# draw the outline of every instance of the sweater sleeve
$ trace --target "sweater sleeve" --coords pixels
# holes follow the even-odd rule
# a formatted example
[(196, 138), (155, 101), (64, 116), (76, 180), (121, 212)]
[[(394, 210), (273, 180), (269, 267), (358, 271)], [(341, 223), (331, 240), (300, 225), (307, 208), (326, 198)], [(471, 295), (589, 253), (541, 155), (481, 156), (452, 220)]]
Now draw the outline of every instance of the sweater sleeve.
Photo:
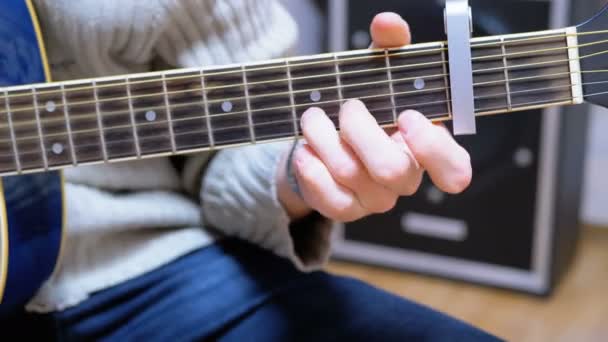
[(329, 259), (332, 223), (318, 214), (314, 214), (299, 222), (291, 222), (284, 208), (279, 202), (275, 175), (282, 155), (290, 146), (290, 142), (282, 142), (223, 151), (211, 161), (201, 185), (201, 197), (205, 221), (229, 236), (236, 236), (256, 244), (292, 261), (301, 271), (314, 271), (322, 268)]

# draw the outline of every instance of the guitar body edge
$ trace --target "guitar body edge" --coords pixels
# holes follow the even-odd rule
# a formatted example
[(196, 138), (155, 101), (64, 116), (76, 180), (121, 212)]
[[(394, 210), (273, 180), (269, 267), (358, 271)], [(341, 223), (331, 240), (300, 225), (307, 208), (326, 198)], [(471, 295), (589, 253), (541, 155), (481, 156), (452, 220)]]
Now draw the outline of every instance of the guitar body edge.
[[(62, 171), (53, 171), (34, 174), (12, 176), (0, 178), (0, 320), (23, 308), (55, 271), (62, 253), (65, 238), (66, 214), (64, 183)], [(0, 87), (34, 83), (51, 82), (50, 71), (42, 34), (35, 9), (31, 0), (3, 0), (0, 4), (0, 42), (6, 50), (0, 52)], [(0, 123), (6, 124), (7, 116), (5, 108), (0, 108)]]

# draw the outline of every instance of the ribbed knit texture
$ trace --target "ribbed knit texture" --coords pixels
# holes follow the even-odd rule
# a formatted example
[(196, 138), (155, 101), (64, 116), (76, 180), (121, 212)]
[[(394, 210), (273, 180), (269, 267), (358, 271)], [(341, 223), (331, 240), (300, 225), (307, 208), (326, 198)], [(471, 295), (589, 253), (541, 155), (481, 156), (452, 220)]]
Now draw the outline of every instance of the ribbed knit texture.
[[(298, 234), (290, 234), (290, 222), (278, 200), (274, 181), (280, 154), (289, 147), (288, 142), (222, 151), (208, 164), (209, 154), (203, 153), (189, 157), (182, 172), (176, 171), (168, 157), (114, 164), (79, 167), (65, 171), (67, 208), (67, 239), (56, 272), (27, 307), (31, 311), (45, 312), (69, 308), (87, 299), (92, 293), (144, 274), (193, 250), (210, 244), (217, 238), (204, 228), (211, 226), (228, 236), (237, 236), (255, 243), (293, 261), (296, 266), (305, 271), (317, 269), (323, 265), (329, 254), (329, 222), (321, 220), (308, 227), (298, 227)], [(289, 52), (296, 40), (297, 32), (294, 23), (278, 1), (270, 0), (148, 0), (144, 1), (124, 0), (35, 0), (43, 29), (54, 80), (62, 80), (133, 73), (168, 68), (195, 67), (253, 61), (281, 57)], [(203, 167), (207, 166), (203, 180)]]

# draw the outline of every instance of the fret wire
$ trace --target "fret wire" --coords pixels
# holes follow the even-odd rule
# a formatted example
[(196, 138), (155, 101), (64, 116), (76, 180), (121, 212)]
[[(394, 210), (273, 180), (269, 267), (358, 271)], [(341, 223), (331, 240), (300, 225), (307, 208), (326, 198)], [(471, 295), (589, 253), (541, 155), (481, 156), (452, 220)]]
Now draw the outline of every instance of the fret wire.
[[(446, 89), (443, 87), (441, 88), (436, 88), (413, 91), (398, 92), (393, 95), (409, 95), (413, 94), (440, 91)], [(558, 86), (542, 88), (538, 88), (512, 92), (512, 94), (519, 93), (526, 93), (545, 90), (558, 89), (571, 86)], [(494, 98), (498, 96), (504, 96), (505, 92), (500, 94), (494, 94), (486, 96), (479, 96), (475, 97), (475, 100)], [(390, 96), (387, 94), (381, 94), (379, 95), (373, 95), (360, 97), (361, 100)], [(255, 110), (253, 112), (282, 109), (287, 108), (284, 106), (280, 106), (278, 107), (274, 107)], [(218, 114), (215, 116), (229, 116), (243, 114), (246, 112), (234, 112), (232, 113)], [(319, 102), (315, 104), (329, 104), (339, 102), (339, 100), (331, 100), (327, 101)], [(116, 129), (130, 127), (130, 124), (126, 126), (113, 126), (107, 128), (109, 129)], [(295, 107), (301, 107), (310, 106), (310, 104), (300, 104)], [(78, 131), (78, 133), (94, 131), (92, 130), (81, 130), (83, 131)], [(190, 106), (196, 102), (186, 104), (180, 106)], [(138, 126), (144, 126), (152, 123), (143, 123)], [(177, 119), (173, 121), (183, 121), (189, 119)], [(37, 139), (37, 137), (30, 137), (30, 139)], [(172, 107), (178, 107), (181, 105), (175, 105)]]
[[(438, 78), (446, 76), (445, 74), (437, 74), (435, 75), (429, 75), (421, 77), (412, 77), (393, 80), (396, 81), (401, 81), (414, 80), (420, 78), (428, 79), (433, 78)], [(301, 90), (294, 91), (295, 94), (304, 93), (308, 93), (314, 90), (327, 90), (338, 89), (338, 86), (331, 86), (327, 87)], [(207, 101), (211, 104), (220, 103), (227, 101), (234, 101), (243, 100), (246, 98), (245, 97), (235, 97), (218, 100), (213, 100)], [(294, 81), (312, 78), (318, 78), (332, 76), (336, 76), (335, 72), (316, 76), (293, 78), (292, 81)], [(280, 79), (276, 80), (249, 83), (249, 85), (256, 85), (274, 83), (278, 83), (283, 81), (288, 82), (288, 79)], [(342, 88), (354, 87), (374, 84), (386, 82), (387, 81), (379, 81), (377, 82), (371, 82), (348, 85), (343, 85)], [(285, 94), (283, 91), (278, 93), (275, 93), (250, 96), (250, 98), (259, 98), (276, 96)], [(235, 84), (233, 85), (214, 87), (207, 87), (206, 90), (215, 90), (225, 88), (233, 88), (242, 86), (242, 84)], [(148, 97), (152, 97), (164, 95), (163, 93), (154, 93), (150, 94), (133, 96), (132, 99), (139, 99)], [(172, 91), (168, 92), (168, 95), (176, 95), (195, 90), (203, 90), (200, 88), (193, 88), (186, 91)], [(100, 100), (101, 103), (113, 101), (127, 100), (129, 97), (118, 97), (109, 99)], [(386, 68), (378, 68), (365, 70), (362, 72), (381, 71), (386, 71)], [(76, 102), (71, 105), (80, 105), (89, 104), (92, 102)], [(346, 75), (353, 72), (342, 72), (341, 76)], [(401, 67), (392, 67), (393, 70)]]
[[(259, 127), (290, 122), (291, 122), (291, 119), (283, 119), (267, 122), (259, 123), (254, 126)], [(206, 130), (194, 128), (192, 131), (180, 133), (176, 133), (177, 136), (184, 135), (189, 135), (199, 133), (206, 133)], [(234, 125), (236, 126), (224, 127), (217, 129), (217, 131), (227, 131), (238, 128), (244, 128), (249, 125)], [(416, 103), (411, 105), (421, 106), (426, 106), (444, 103), (446, 102), (442, 100), (443, 101), (435, 101), (423, 103)], [(121, 139), (119, 140), (109, 141), (107, 145), (120, 144), (125, 142), (129, 142), (132, 140)], [(372, 111), (383, 110), (393, 108), (391, 107), (387, 107), (373, 108), (373, 107), (369, 109)], [(145, 137), (141, 137), (142, 141), (155, 139), (158, 137)], [(333, 118), (338, 118), (339, 114), (328, 114), (328, 117)], [(442, 112), (437, 114), (428, 114), (424, 116), (430, 117), (434, 117), (436, 115), (442, 115)], [(37, 152), (31, 151), (24, 151), (21, 155), (35, 153)], [(80, 145), (80, 147), (96, 146), (91, 144), (83, 144), (85, 145)], [(400, 108), (408, 107), (409, 105), (401, 105)], [(199, 118), (189, 118), (190, 121), (196, 120)], [(61, 133), (57, 133), (56, 136), (65, 135)]]
[(249, 96), (249, 91), (247, 83), (247, 72), (244, 65), (241, 68), (243, 80), (243, 86), (245, 97), (246, 107), (249, 125), (250, 136), (250, 140), (254, 143), (256, 142), (256, 138), (253, 124), (252, 111)]
[(298, 114), (297, 116), (296, 104), (294, 94), (294, 89), (292, 80), (291, 69), (288, 59), (285, 62), (287, 72), (288, 86), (288, 90), (289, 92), (291, 109), (294, 129), (294, 136), (297, 138), (299, 135)]
[(505, 82), (505, 86), (507, 94), (506, 97), (507, 98), (508, 110), (511, 111), (512, 109), (512, 100), (510, 88), (509, 77), (509, 73), (507, 68), (508, 66), (506, 54), (506, 47), (504, 43), (504, 37), (501, 37), (501, 41), (502, 43), (501, 47), (503, 56), (503, 63), (505, 68), (504, 72)]
[[(546, 36), (541, 36), (518, 39), (511, 40), (509, 43), (529, 42), (530, 41), (566, 37), (590, 34), (587, 32), (583, 33), (567, 34), (564, 32), (548, 32)], [(425, 53), (430, 53), (443, 50), (445, 51), (445, 47), (439, 49), (418, 50), (412, 51), (404, 51), (393, 53), (390, 56), (411, 55)], [(472, 48), (481, 48), (493, 46), (500, 43), (478, 43), (472, 42)], [(320, 61), (295, 64), (291, 66), (305, 66), (324, 63)], [(366, 56), (362, 56), (358, 57), (348, 57), (343, 59), (344, 61), (351, 60), (365, 59), (369, 57)], [(179, 80), (192, 77), (193, 76), (178, 76), (176, 77), (168, 78), (168, 80)], [(214, 76), (232, 73), (232, 71), (225, 71), (211, 74), (207, 76)], [(116, 83), (114, 84), (110, 84), (99, 87), (102, 88), (118, 85), (125, 85), (121, 83)], [(251, 71), (257, 71), (270, 69), (274, 67), (263, 68), (251, 69)], [(592, 44), (600, 44), (607, 41), (596, 42), (588, 43), (584, 46), (588, 46)], [(380, 49), (369, 49), (365, 50), (360, 50), (362, 53), (370, 51), (376, 51)], [(139, 81), (137, 82), (132, 82), (132, 84), (147, 83), (153, 81)], [(392, 51), (399, 51), (405, 48), (396, 48), (388, 50)], [(495, 55), (491, 56), (485, 56), (482, 58), (493, 57), (503, 57), (500, 55)], [(435, 42), (444, 46), (446, 41), (442, 42)], [(75, 89), (78, 90), (88, 90), (89, 88)], [(49, 92), (41, 93), (42, 94), (53, 93), (50, 90)], [(543, 50), (529, 52), (542, 52)], [(595, 31), (591, 33), (597, 34)], [(24, 95), (16, 95), (20, 97)], [(321, 57), (322, 55), (316, 56)]]
[(335, 69), (336, 79), (336, 83), (338, 88), (337, 91), (339, 99), (339, 104), (341, 105), (344, 101), (342, 89), (342, 84), (341, 80), (339, 63), (337, 53), (333, 55)]
[[(538, 88), (532, 89), (513, 92), (514, 93), (522, 94), (539, 91), (561, 89), (566, 88), (570, 88), (572, 85), (560, 85), (562, 86), (557, 86), (542, 88)], [(414, 103), (410, 106), (421, 106), (446, 103), (450, 101), (450, 99), (445, 100), (422, 103)], [(500, 93), (498, 94), (494, 94), (483, 96), (476, 96), (474, 100), (497, 98), (505, 95), (505, 93)], [(232, 126), (230, 127), (224, 127), (220, 129), (215, 129), (218, 131), (222, 130), (226, 130), (245, 127), (246, 126)], [(390, 94), (382, 94), (380, 95), (369, 96), (366, 98), (379, 97), (383, 97), (390, 96)], [(127, 127), (131, 127), (128, 125), (124, 126), (117, 126), (111, 127), (108, 129), (118, 129)], [(199, 117), (193, 117), (195, 118), (179, 119), (179, 121), (186, 121), (199, 119)], [(38, 137), (31, 136), (31, 137), (22, 138), (18, 140), (26, 140), (37, 139)], [(156, 123), (143, 123), (137, 125), (141, 126), (145, 126), (150, 125)], [(61, 136), (61, 134), (51, 134), (48, 136)], [(490, 109), (499, 109), (505, 107), (493, 107)], [(326, 101), (329, 103), (334, 103), (338, 100), (334, 100), (332, 101)], [(83, 130), (82, 132), (89, 132), (94, 130)], [(603, 82), (593, 82), (596, 83), (608, 83), (608, 81)], [(381, 108), (384, 109), (389, 109), (392, 107)], [(400, 108), (405, 106), (401, 106), (397, 106)], [(398, 95), (401, 93), (395, 93)], [(362, 99), (366, 99), (363, 96)]]
[[(561, 51), (566, 49), (562, 47), (558, 47), (556, 48), (547, 48), (539, 50), (533, 51), (529, 51), (515, 52), (510, 54), (509, 57), (513, 58), (517, 58), (518, 56), (522, 56), (522, 58), (528, 58), (530, 53), (544, 52)], [(498, 54), (494, 55), (484, 56), (479, 56), (471, 59), (477, 61), (483, 61), (496, 59), (498, 60), (502, 58), (502, 54)], [(555, 35), (557, 36), (543, 37), (548, 40), (551, 39), (563, 39), (566, 37), (563, 35)], [(602, 44), (608, 42), (608, 40), (597, 42), (591, 44)], [(504, 36), (500, 36), (500, 40), (504, 42)], [(579, 47), (585, 47), (582, 43)], [(511, 41), (508, 41), (507, 44), (511, 43)], [(503, 43), (495, 43), (500, 45)]]
[(167, 90), (166, 77), (164, 73), (163, 73), (161, 77), (162, 81), (162, 86), (164, 94), (165, 108), (168, 123), (171, 142), (171, 147), (173, 152), (177, 151), (176, 141), (174, 133), (172, 116), (172, 112), (171, 110), (169, 96)]
[[(563, 101), (558, 99), (556, 100), (550, 100), (536, 101), (524, 103), (518, 105), (518, 109), (530, 107), (532, 105), (538, 104), (542, 106), (546, 105), (550, 105), (552, 103), (567, 103), (564, 101), (571, 101), (571, 97), (568, 99), (564, 99), (563, 102), (555, 102), (558, 101)], [(500, 110), (504, 110), (504, 107), (500, 106), (501, 107), (487, 108), (482, 112), (477, 113), (479, 116), (484, 115), (488, 115), (496, 113), (500, 113), (498, 111), (494, 112), (491, 110), (495, 108)], [(429, 115), (425, 115), (432, 120), (445, 120), (450, 119), (445, 117), (441, 118), (442, 114), (436, 114)], [(596, 83), (608, 83), (608, 82), (593, 82)], [(536, 90), (544, 90), (544, 88), (540, 88)], [(382, 110), (375, 108), (371, 110)], [(29, 153), (26, 152), (21, 155)], [(399, 106), (402, 107), (408, 107), (406, 106)], [(597, 94), (603, 94), (602, 92)], [(526, 92), (525, 90), (521, 92)], [(416, 104), (419, 105), (421, 104)]]
[(46, 170), (48, 170), (48, 159), (45, 146), (42, 128), (40, 117), (37, 94), (36, 92), (36, 88), (32, 88), (32, 93), (34, 108), (36, 122), (38, 130), (41, 151), (44, 168)]
[[(443, 50), (441, 54), (443, 65), (444, 81), (446, 93), (446, 99), (448, 99), (447, 103), (447, 108), (449, 117), (451, 118), (453, 117), (452, 108), (452, 104), (450, 100), (449, 99), (451, 99), (451, 92), (449, 78), (448, 79), (447, 60), (445, 50)], [(441, 43), (443, 44), (441, 45), (445, 47), (445, 43)]]
[(19, 156), (19, 150), (17, 144), (17, 140), (16, 140), (12, 117), (12, 113), (10, 107), (10, 101), (8, 95), (8, 91), (4, 89), (5, 101), (5, 105), (7, 112), (7, 117), (10, 133), (14, 156), (15, 162), (17, 168), (17, 172), (20, 173), (22, 172), (22, 168), (21, 163)]
[[(509, 67), (509, 69), (522, 68), (552, 64), (566, 63), (572, 61), (572, 59), (566, 59), (564, 60), (558, 60), (536, 63), (517, 65)], [(480, 69), (472, 71), (475, 74), (493, 72), (502, 72), (505, 67), (498, 67), (496, 68)], [(385, 71), (386, 68), (378, 68), (374, 69), (369, 69), (358, 71), (342, 72), (341, 76), (354, 73), (363, 73), (377, 71)], [(393, 67), (393, 70), (416, 66), (437, 64), (441, 64), (443, 62), (431, 62), (427, 63), (415, 64)], [(331, 73), (329, 74), (318, 75), (295, 78), (292, 80), (298, 80), (331, 76), (335, 75)], [(210, 87), (206, 90), (211, 90), (227, 88), (232, 88), (242, 86), (242, 84), (231, 85), (214, 87)], [(252, 83), (249, 85), (254, 85), (280, 82), (283, 81), (288, 81), (285, 79), (281, 79), (279, 80), (265, 81)], [(119, 100), (126, 100), (128, 97), (119, 97), (102, 100), (100, 102), (107, 102)], [(137, 96), (133, 98), (140, 98), (164, 95), (160, 93), (150, 94)], [(26, 107), (22, 107), (12, 111), (15, 112), (29, 110), (32, 108)], [(73, 105), (89, 104), (90, 102), (85, 101), (81, 102), (77, 102), (72, 104)], [(180, 94), (188, 91), (173, 91), (169, 94)], [(221, 102), (226, 100), (217, 100), (215, 101), (209, 101), (212, 103)], [(445, 75), (436, 75), (435, 77), (440, 77)], [(336, 87), (329, 87), (326, 89), (331, 89)], [(17, 97), (20, 95), (13, 95), (13, 97)], [(138, 82), (132, 82), (133, 85)], [(193, 91), (198, 89), (189, 89)], [(493, 82), (485, 82), (489, 84)], [(259, 97), (268, 95), (260, 95)], [(239, 98), (234, 98), (238, 100)]]
[[(548, 39), (582, 35), (579, 33), (574, 34), (554, 33), (548, 32), (549, 36), (535, 37), (524, 39), (508, 41), (509, 43), (524, 42), (539, 39)], [(390, 55), (407, 55), (415, 53), (425, 52), (429, 53), (435, 51), (445, 51), (445, 49), (428, 49), (430, 50), (418, 51), (407, 51), (399, 53), (394, 53)], [(481, 43), (479, 44), (475, 44), (471, 47), (476, 48), (491, 46), (498, 44), (499, 43)], [(123, 83), (115, 83), (102, 86), (101, 88), (123, 85)], [(168, 80), (189, 78), (192, 76), (182, 76), (170, 78)], [(585, 46), (600, 44), (607, 41), (602, 41), (598, 42), (586, 43)], [(303, 66), (322, 62), (315, 62), (313, 63), (308, 63), (294, 64), (295, 67), (301, 65)], [(517, 54), (522, 54), (546, 51), (544, 50), (532, 51), (521, 52)], [(585, 45), (576, 46), (561, 48), (554, 48), (557, 49), (569, 49), (579, 47)], [(147, 83), (153, 81), (139, 81), (131, 83), (134, 84)], [(347, 60), (356, 59), (364, 59), (369, 57), (351, 57)], [(91, 87), (75, 88), (74, 90), (84, 90), (91, 89)], [(39, 94), (46, 94), (55, 93), (52, 91), (48, 91), (42, 92)], [(264, 70), (268, 68), (260, 68), (258, 69), (251, 69), (254, 70)], [(10, 95), (15, 97), (26, 96), (24, 95)], [(491, 57), (502, 57), (502, 55), (496, 55)], [(375, 49), (365, 50), (368, 51), (375, 51)], [(222, 74), (220, 73), (216, 73), (211, 75)], [(398, 50), (391, 49), (391, 51), (396, 51)], [(484, 58), (490, 57), (491, 56), (484, 56)], [(587, 55), (580, 58), (588, 57)], [(553, 49), (548, 49), (546, 50), (550, 51)], [(223, 72), (227, 74), (231, 72)], [(442, 43), (441, 41), (436, 43)]]
[(206, 118), (206, 123), (209, 143), (211, 148), (215, 147), (215, 143), (210, 114), (209, 103), (207, 94), (204, 70), (201, 70), (200, 73), (201, 85), (201, 89), (204, 109), (204, 113)]
[[(574, 73), (582, 73), (579, 71), (574, 72), (564, 72), (541, 76), (534, 76), (515, 78), (510, 80), (510, 82), (532, 80), (536, 79), (567, 75)], [(420, 78), (427, 80), (431, 78), (440, 77), (442, 76), (447, 77), (447, 73), (445, 74), (441, 74), (428, 76), (403, 78), (394, 80), (395, 82), (400, 81), (414, 80)], [(486, 86), (503, 83), (505, 80), (496, 80), (492, 81), (480, 82), (474, 83), (474, 86)], [(314, 89), (310, 89), (299, 91), (295, 91), (295, 93), (300, 93), (309, 92), (313, 90), (321, 90), (336, 89), (339, 87), (324, 87), (326, 88)], [(377, 82), (363, 83), (343, 86), (343, 87), (362, 86), (369, 84), (382, 83), (386, 81), (379, 81)], [(104, 113), (105, 116), (123, 114), (123, 111), (112, 111)], [(214, 101), (207, 101), (207, 103), (214, 102), (222, 102), (226, 100), (235, 100), (239, 98), (231, 98), (229, 99)], [(146, 109), (159, 109), (162, 107), (147, 107)], [(84, 104), (95, 103), (95, 101), (91, 102), (81, 102)], [(47, 123), (56, 120), (54, 119), (47, 119)], [(230, 115), (230, 113), (225, 114), (218, 114), (218, 116), (225, 115)], [(272, 95), (281, 95), (284, 93), (276, 93)], [(26, 123), (21, 123), (21, 125), (28, 124)], [(399, 93), (403, 95), (408, 93)], [(100, 103), (104, 101), (96, 101)], [(181, 106), (189, 106), (187, 104)], [(181, 107), (177, 105), (173, 107)], [(18, 127), (20, 124), (16, 124)], [(71, 105), (78, 104), (75, 103)]]
[(95, 103), (96, 113), (97, 118), (98, 130), (102, 147), (102, 152), (104, 161), (108, 162), (108, 155), (106, 143), (105, 138), (105, 131), (101, 113), (97, 85), (95, 81), (93, 81), (93, 90)]
[(395, 98), (395, 93), (394, 88), (393, 77), (391, 67), (390, 56), (389, 58), (388, 50), (385, 50), (385, 61), (387, 68), (387, 73), (389, 89), (391, 95), (390, 98), (391, 103), (393, 107), (393, 120), (395, 124), (398, 122), (397, 108)]
[[(527, 42), (537, 40), (545, 40), (555, 38), (565, 38), (571, 36), (576, 36), (589, 34), (587, 32), (583, 33), (568, 34), (564, 32), (548, 32), (546, 36), (541, 36), (518, 39), (511, 40), (509, 43)], [(435, 49), (408, 51), (401, 51), (405, 48), (399, 48), (389, 49), (391, 52), (400, 51), (402, 52), (391, 53), (391, 56), (405, 56), (424, 53), (430, 53), (443, 50), (444, 52), (447, 48), (443, 47), (440, 49), (433, 48)], [(472, 42), (472, 48), (483, 48), (498, 45), (501, 43), (480, 43)], [(309, 62), (297, 64), (292, 64), (292, 66), (306, 66), (325, 63), (321, 61)], [(601, 44), (608, 41), (598, 41), (571, 47), (570, 48), (580, 47)], [(367, 56), (361, 56), (359, 57), (348, 57), (341, 60), (345, 61), (363, 59), (367, 59)], [(168, 80), (179, 80), (194, 77), (192, 76), (178, 76), (176, 77), (168, 78)], [(214, 76), (233, 73), (233, 71), (225, 71), (210, 74), (207, 76)], [(115, 83), (98, 87), (103, 88), (118, 85), (125, 85), (122, 83)], [(275, 67), (268, 67), (264, 68), (251, 69), (250, 71), (258, 71), (271, 69)], [(501, 58), (501, 55), (492, 55), (490, 56), (477, 57), (480, 58), (489, 58), (487, 57)], [(368, 49), (359, 51), (362, 53), (372, 51), (377, 51), (380, 49)], [(153, 81), (139, 81), (131, 83), (133, 84), (148, 83)], [(545, 51), (546, 50), (536, 50), (538, 51), (520, 52), (520, 54)], [(435, 42), (445, 47), (446, 42)], [(86, 90), (91, 88), (79, 88), (75, 90)], [(316, 57), (321, 57), (324, 55), (319, 55)], [(549, 49), (546, 51), (551, 51), (553, 49)], [(16, 95), (20, 97), (24, 95)], [(563, 49), (569, 49), (567, 48), (560, 48)]]
[[(566, 104), (571, 102), (571, 97), (569, 98), (565, 98), (550, 100), (533, 101), (520, 104), (516, 106), (516, 109), (525, 108), (535, 105)], [(496, 113), (495, 110), (505, 110), (501, 105), (496, 107), (484, 108), (483, 110), (480, 108), (476, 108), (475, 112), (477, 116), (489, 115), (493, 113)], [(446, 113), (438, 113), (434, 114), (425, 114), (426, 117), (431, 120), (438, 120), (442, 121), (449, 120), (449, 117), (445, 117)], [(431, 105), (444, 103), (448, 101), (435, 101), (421, 104), (419, 103), (412, 104), (417, 106), (424, 105)], [(282, 120), (259, 124), (260, 125), (266, 125), (292, 121), (290, 120)], [(185, 135), (194, 134), (198, 132), (205, 132), (202, 130), (194, 130), (190, 132), (186, 132), (176, 135)], [(108, 144), (117, 144), (130, 141), (131, 140), (119, 140), (110, 142)], [(371, 111), (379, 111), (392, 108), (390, 107), (385, 107), (381, 108), (370, 108)], [(222, 130), (227, 130), (246, 126), (242, 125), (238, 126), (222, 128)], [(23, 155), (37, 153), (36, 151), (28, 151), (20, 153)], [(401, 105), (397, 108), (407, 108), (411, 105)], [(329, 114), (329, 118), (337, 118), (338, 114), (333, 115)], [(141, 139), (154, 139), (154, 137), (144, 137)], [(94, 146), (90, 144), (82, 145), (83, 147)], [(597, 95), (608, 93), (608, 92), (597, 93)], [(591, 94), (592, 97), (595, 94)]]
[(67, 97), (65, 91), (65, 85), (61, 83), (60, 88), (62, 91), (62, 101), (64, 108), (64, 116), (66, 124), (66, 129), (68, 134), (68, 138), (72, 159), (72, 165), (77, 166), (78, 164), (73, 139), (70, 119), (69, 110), (67, 103)]
[(132, 126), (134, 142), (136, 150), (137, 157), (141, 159), (141, 149), (137, 130), (135, 117), (133, 105), (131, 97), (130, 81), (128, 77), (126, 80), (126, 88), (128, 99), (127, 101), (129, 110), (130, 118)]

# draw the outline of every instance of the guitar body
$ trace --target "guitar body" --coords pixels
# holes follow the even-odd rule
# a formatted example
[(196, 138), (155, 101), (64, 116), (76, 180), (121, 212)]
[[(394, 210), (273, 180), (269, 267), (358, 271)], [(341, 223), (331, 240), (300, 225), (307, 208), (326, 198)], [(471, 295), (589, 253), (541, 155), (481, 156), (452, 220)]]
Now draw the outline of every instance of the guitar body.
[[(0, 178), (0, 321), (14, 311), (21, 309), (51, 275), (56, 265), (60, 252), (64, 226), (63, 183), (61, 171), (55, 171), (27, 175), (9, 176)], [(50, 82), (48, 68), (45, 58), (44, 46), (33, 7), (28, 0), (1, 0), (0, 8), (0, 87), (45, 82)], [(0, 124), (6, 124), (7, 114), (3, 112), (0, 116)]]

